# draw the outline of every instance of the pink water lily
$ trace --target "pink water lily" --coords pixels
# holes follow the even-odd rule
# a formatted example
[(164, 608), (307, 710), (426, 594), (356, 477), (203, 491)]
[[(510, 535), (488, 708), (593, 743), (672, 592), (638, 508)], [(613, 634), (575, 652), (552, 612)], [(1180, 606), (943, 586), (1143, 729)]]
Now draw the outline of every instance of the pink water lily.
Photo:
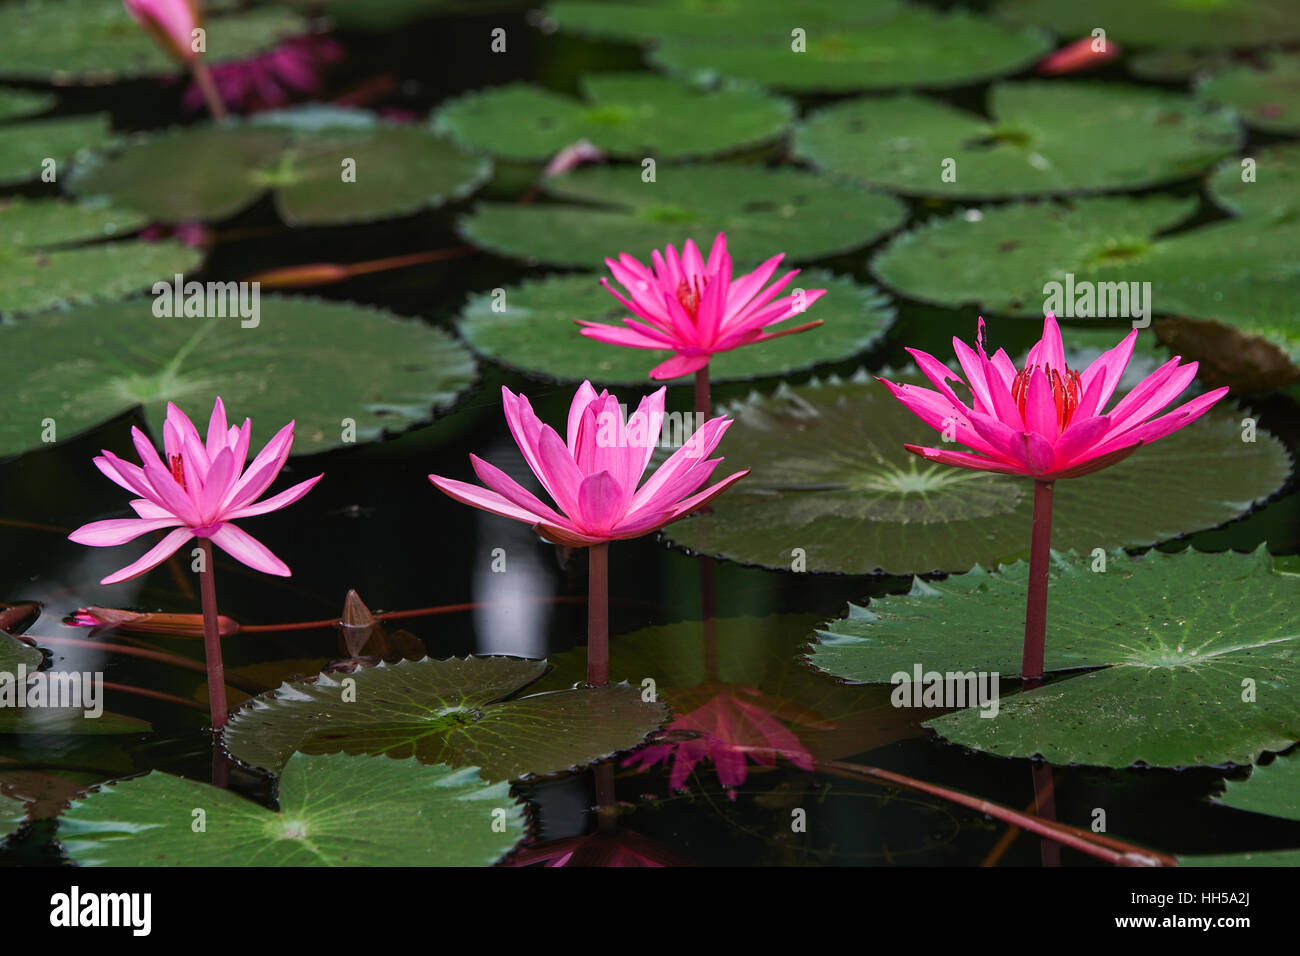
[[(934, 357), (917, 349), (907, 349), (935, 389), (882, 381), (899, 400), (926, 423), (972, 449), (973, 453), (908, 444), (906, 449), (929, 460), (970, 469), (1025, 476), (1044, 481), (1082, 476), (1113, 464), (1196, 420), (1229, 391), (1226, 387), (1207, 392), (1162, 415), (1161, 411), (1190, 384), (1198, 368), (1196, 361), (1183, 365), (1177, 356), (1153, 372), (1111, 408), (1106, 409), (1129, 362), (1138, 333), (1136, 329), (1080, 372), (1066, 366), (1060, 329), (1053, 314), (1046, 315), (1042, 339), (1030, 350), (1025, 367), (1018, 371), (1003, 349), (988, 358), (983, 347), (984, 325), (981, 317), (974, 350), (954, 336), (953, 345), (965, 379)], [(948, 383), (963, 385), (971, 395), (969, 405)]]
[(193, 31), (201, 25), (198, 8), (192, 0), (122, 0), (125, 10), (166, 53), (181, 61), (189, 61), (198, 55), (193, 48)]
[(749, 472), (739, 471), (699, 492), (722, 459), (708, 459), (732, 422), (723, 416), (709, 420), (641, 485), (641, 480), (657, 444), (664, 417), (665, 387), (644, 398), (634, 413), (626, 418), (616, 397), (585, 382), (575, 394), (569, 411), (566, 441), (536, 416), (527, 398), (501, 388), (508, 426), (525, 460), (557, 507), (550, 506), (491, 464), (471, 454), (473, 470), (488, 488), (431, 474), (428, 479), (447, 495), (468, 505), (532, 525), (539, 535), (558, 544), (579, 547), (642, 536), (697, 510)]
[(671, 244), (664, 253), (653, 251), (651, 269), (624, 252), (617, 261), (605, 259), (612, 276), (627, 294), (617, 291), (606, 278), (601, 280), (606, 290), (639, 318), (624, 318), (624, 328), (580, 320), (581, 334), (609, 344), (652, 350), (671, 350), (676, 354), (650, 371), (651, 378), (666, 381), (704, 368), (714, 354), (814, 328), (822, 322), (817, 320), (777, 331), (772, 328), (806, 309), (825, 293), (824, 289), (776, 298), (800, 270), (792, 270), (764, 289), (785, 256), (774, 255), (754, 271), (733, 279), (731, 259), (727, 251), (725, 235), (719, 232), (706, 262), (692, 239), (686, 241), (681, 256)]
[(102, 520), (86, 524), (68, 535), (76, 543), (100, 547), (121, 545), (151, 531), (173, 529), (139, 559), (100, 581), (106, 586), (128, 580), (150, 571), (194, 537), (208, 539), (241, 563), (268, 574), (288, 576), (291, 570), (260, 542), (231, 522), (283, 509), (305, 495), (323, 475), (317, 475), (265, 500), (257, 500), (270, 486), (283, 467), (293, 445), (293, 421), (283, 427), (245, 469), (252, 424), (247, 418), (241, 427), (227, 426), (225, 406), (218, 397), (211, 415), (205, 444), (189, 417), (169, 402), (163, 430), (165, 462), (141, 430), (133, 426), (132, 437), (142, 465), (130, 464), (107, 450), (93, 460), (103, 474), (138, 497), (129, 502), (137, 518)]

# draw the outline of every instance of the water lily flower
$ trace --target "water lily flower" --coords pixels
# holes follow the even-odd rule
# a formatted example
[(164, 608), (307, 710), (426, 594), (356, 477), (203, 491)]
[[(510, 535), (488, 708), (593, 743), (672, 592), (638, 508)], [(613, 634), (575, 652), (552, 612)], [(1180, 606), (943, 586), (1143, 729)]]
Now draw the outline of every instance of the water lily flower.
[(164, 51), (181, 62), (192, 60), (198, 55), (193, 46), (193, 31), (201, 26), (198, 6), (191, 0), (123, 0), (124, 9)]
[(129, 464), (106, 449), (93, 463), (111, 480), (140, 497), (129, 502), (138, 517), (90, 522), (68, 535), (76, 543), (99, 547), (122, 545), (150, 531), (173, 529), (142, 557), (99, 582), (106, 585), (127, 581), (150, 571), (194, 537), (208, 539), (243, 564), (271, 575), (289, 576), (290, 569), (264, 545), (231, 522), (282, 509), (305, 495), (323, 476), (317, 475), (265, 500), (258, 501), (282, 469), (293, 445), (293, 421), (283, 427), (244, 469), (252, 427), (248, 418), (241, 427), (227, 427), (225, 405), (218, 397), (211, 416), (205, 445), (191, 419), (169, 402), (163, 431), (165, 463), (141, 429), (132, 427), (132, 438), (142, 464)]
[[(965, 380), (925, 351), (907, 349), (935, 389), (882, 381), (895, 397), (927, 424), (971, 449), (971, 453), (905, 444), (906, 449), (929, 460), (964, 468), (1034, 478), (1035, 487), (1022, 677), (1032, 683), (1041, 678), (1044, 658), (1053, 488), (1055, 480), (1080, 477), (1115, 464), (1147, 445), (1191, 424), (1222, 398), (1228, 388), (1218, 388), (1160, 414), (1194, 379), (1198, 365), (1173, 358), (1144, 379), (1113, 406), (1107, 407), (1131, 358), (1138, 333), (1136, 329), (1080, 372), (1067, 367), (1061, 333), (1053, 314), (1045, 315), (1043, 337), (1031, 348), (1024, 368), (1017, 370), (1003, 349), (988, 357), (984, 348), (984, 322), (980, 318), (975, 350), (954, 337), (953, 346)], [(971, 395), (969, 406), (948, 383), (961, 384)]]
[(723, 416), (707, 421), (645, 481), (641, 481), (658, 441), (664, 417), (665, 391), (663, 387), (641, 401), (636, 411), (625, 419), (622, 406), (608, 390), (597, 394), (590, 382), (584, 381), (572, 400), (567, 423), (567, 441), (537, 417), (526, 397), (501, 388), (507, 424), (525, 460), (555, 504), (553, 508), (491, 464), (471, 454), (473, 470), (487, 487), (430, 474), (429, 481), (453, 499), (491, 513), (527, 523), (543, 538), (564, 546), (590, 548), (589, 683), (602, 684), (608, 680), (607, 614), (607, 550), (609, 541), (643, 536), (695, 511), (749, 472), (739, 471), (700, 491), (722, 459), (708, 459), (732, 422)]
[(614, 280), (624, 288), (621, 293), (602, 277), (603, 287), (638, 318), (624, 318), (624, 328), (580, 320), (581, 334), (605, 343), (643, 349), (674, 351), (675, 355), (650, 371), (652, 379), (667, 380), (705, 369), (714, 354), (814, 328), (822, 323), (821, 319), (782, 329), (773, 328), (805, 310), (825, 293), (824, 288), (777, 298), (800, 270), (792, 270), (764, 289), (785, 255), (774, 255), (755, 270), (734, 279), (724, 233), (718, 234), (706, 262), (692, 239), (686, 241), (681, 256), (671, 244), (664, 253), (653, 251), (651, 269), (624, 252), (617, 261), (605, 259)]
[[(113, 630), (131, 634), (162, 634), (174, 636), (196, 637), (202, 636), (204, 624), (202, 615), (173, 613), (145, 612), (91, 606), (77, 609), (64, 623), (68, 625), (91, 628), (93, 633), (105, 630)], [(240, 631), (239, 623), (221, 614), (217, 620), (221, 636), (232, 636)]]
[[(1042, 339), (1030, 350), (1025, 367), (1018, 371), (1003, 349), (988, 358), (983, 347), (984, 323), (980, 318), (975, 350), (954, 337), (953, 343), (965, 380), (923, 350), (907, 349), (935, 389), (882, 381), (895, 397), (928, 424), (972, 449), (973, 453), (907, 444), (907, 450), (932, 461), (971, 469), (1026, 476), (1045, 481), (1082, 476), (1115, 463), (1199, 418), (1229, 390), (1225, 387), (1205, 393), (1164, 414), (1159, 414), (1194, 378), (1199, 364), (1175, 357), (1152, 373), (1113, 407), (1106, 409), (1130, 360), (1138, 333), (1135, 329), (1081, 372), (1067, 367), (1061, 333), (1054, 315), (1046, 315)], [(971, 395), (969, 406), (948, 383), (963, 385)]]
[(1101, 65), (1118, 56), (1120, 52), (1119, 45), (1107, 39), (1089, 36), (1080, 39), (1051, 53), (1037, 64), (1037, 72), (1046, 75), (1058, 75), (1085, 71)]

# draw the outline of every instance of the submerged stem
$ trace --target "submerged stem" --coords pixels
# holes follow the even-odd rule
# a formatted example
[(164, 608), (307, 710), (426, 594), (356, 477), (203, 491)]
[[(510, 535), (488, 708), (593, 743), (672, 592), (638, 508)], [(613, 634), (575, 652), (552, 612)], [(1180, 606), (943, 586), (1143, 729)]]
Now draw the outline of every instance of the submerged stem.
[(200, 56), (189, 60), (190, 73), (199, 89), (211, 118), (215, 121), (220, 121), (226, 118), (227, 112), (214, 83), (211, 73), (205, 61)]
[(605, 686), (609, 680), (608, 615), (608, 541), (589, 545), (588, 647), (587, 652), (587, 683), (592, 686)]
[(210, 712), (214, 731), (219, 731), (226, 722), (227, 708), (220, 636), (216, 602), (213, 559), (211, 541), (206, 538), (198, 538), (202, 554), (201, 589), (205, 654), (207, 669)]
[(1053, 482), (1037, 480), (1035, 484), (1034, 504), (1023, 654), (1021, 676), (1023, 681), (1032, 682), (1041, 680), (1044, 668), (1047, 603), (1050, 561)]

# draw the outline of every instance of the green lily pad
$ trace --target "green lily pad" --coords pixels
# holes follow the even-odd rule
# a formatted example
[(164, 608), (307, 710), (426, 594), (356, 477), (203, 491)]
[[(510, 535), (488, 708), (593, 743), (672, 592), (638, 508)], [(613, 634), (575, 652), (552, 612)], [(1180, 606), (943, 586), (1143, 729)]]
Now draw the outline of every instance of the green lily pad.
[(1300, 759), (1293, 755), (1289, 757), (1279, 757), (1266, 766), (1256, 766), (1245, 781), (1227, 780), (1223, 793), (1213, 799), (1215, 803), (1240, 810), (1293, 820), (1300, 821)]
[[(119, 0), (27, 0), (23, 2), (0, 4), (0, 76), (65, 84), (107, 83), (126, 78), (177, 73), (184, 68), (162, 51), (125, 11)], [(231, 12), (205, 18), (207, 57), (214, 62), (244, 59), (275, 45), (281, 37), (306, 32), (307, 21), (288, 11), (271, 6), (240, 12)]]
[[(1292, 221), (1300, 217), (1300, 144), (1290, 143), (1262, 149), (1247, 157), (1228, 159), (1218, 167), (1208, 181), (1209, 192), (1218, 205), (1237, 216), (1246, 217), (1262, 222), (1279, 222)], [(1253, 160), (1253, 165), (1244, 163), (1246, 159)]]
[(50, 92), (10, 88), (0, 88), (0, 118), (5, 120), (35, 115), (44, 112), (53, 107), (58, 98)]
[(67, 736), (109, 736), (147, 734), (153, 729), (148, 721), (104, 710), (98, 717), (87, 717), (82, 708), (45, 706), (37, 708), (0, 708), (0, 734), (50, 735)]
[(795, 152), (821, 170), (862, 182), (910, 194), (968, 198), (993, 198), (1141, 188), (1195, 176), (1235, 150), (1242, 138), (1232, 111), (1211, 107), (1179, 94), (1131, 85), (1053, 80), (996, 84), (989, 92), (988, 111), (991, 118), (915, 94), (850, 100), (816, 111), (795, 129)]
[[(904, 450), (904, 443), (937, 444), (941, 438), (880, 386), (861, 373), (848, 382), (833, 378), (739, 402), (722, 409), (736, 420), (721, 448), (730, 467), (751, 467), (752, 474), (711, 504), (712, 511), (676, 522), (663, 531), (674, 543), (697, 552), (776, 569), (790, 569), (800, 557), (809, 571), (842, 573), (964, 571), (979, 563), (992, 566), (1027, 554), (1032, 514), (1031, 481), (928, 463)], [(1053, 532), (1056, 545), (1084, 550), (1147, 545), (1234, 520), (1281, 488), (1291, 469), (1288, 453), (1277, 439), (1260, 430), (1254, 443), (1242, 442), (1241, 413), (1229, 407), (1213, 409), (1199, 420), (1117, 464), (1087, 477), (1057, 482)]]
[[(270, 191), (282, 220), (291, 225), (331, 225), (401, 216), (463, 198), (486, 180), (492, 167), (486, 159), (468, 156), (422, 127), (384, 122), (367, 112), (316, 106), (259, 115), (253, 120), (195, 127), (139, 137), (117, 155), (93, 158), (76, 169), (69, 187), (80, 196), (100, 196), (164, 222), (223, 219), (239, 211)], [(355, 181), (345, 181), (347, 159), (355, 162)]]
[[(1000, 699), (997, 714), (988, 720), (973, 706), (930, 721), (929, 726), (951, 742), (1001, 756), (1045, 758), (1051, 764), (1176, 767), (1252, 763), (1264, 752), (1284, 750), (1300, 738), (1300, 634), (1294, 629), (1294, 608), (1300, 597), (1300, 578), (1277, 572), (1263, 546), (1254, 554), (1151, 551), (1137, 559), (1112, 551), (1102, 573), (1094, 556), (1057, 553), (1051, 567), (1045, 666), (1049, 672), (1087, 671)], [(1021, 561), (989, 573), (982, 568), (935, 583), (917, 583), (909, 594), (880, 598), (820, 631), (810, 659), (817, 666), (844, 679), (882, 683), (920, 663), (925, 671), (1018, 674), (1021, 661), (1028, 565)]]
[(737, 37), (768, 36), (789, 38), (793, 27), (839, 29), (877, 22), (895, 13), (900, 7), (899, 0), (857, 0), (851, 4), (836, 0), (642, 0), (613, 4), (599, 0), (575, 0), (550, 4), (546, 11), (548, 19), (562, 31), (628, 42), (647, 42), (664, 37)]
[(287, 684), (244, 705), (227, 726), (225, 740), (230, 752), (244, 762), (276, 772), (294, 752), (361, 754), (413, 757), (424, 764), (478, 765), (487, 780), (504, 780), (569, 771), (634, 747), (665, 721), (668, 712), (662, 704), (642, 702), (639, 689), (624, 684), (515, 696), (547, 670), (547, 662), (506, 658), (469, 657), (462, 659), (407, 661), (359, 669), (348, 675), (320, 674), (314, 682)]
[[(1050, 39), (1035, 27), (1014, 28), (961, 11), (939, 12), (920, 7), (905, 7), (862, 24), (808, 25), (791, 13), (783, 36), (669, 35), (651, 53), (653, 62), (670, 71), (742, 78), (785, 90), (826, 93), (918, 87), (943, 88), (968, 84), (1020, 71), (1051, 49)], [(790, 29), (797, 26), (805, 30), (803, 51), (796, 52)]]
[(295, 754), (286, 762), (278, 784), (278, 811), (272, 811), (231, 791), (158, 771), (101, 786), (73, 804), (59, 819), (59, 839), (71, 860), (83, 866), (491, 866), (525, 837), (525, 811), (504, 783), (485, 783), (474, 767), (425, 766), (414, 760), (390, 760), (342, 755), (314, 756)]
[(14, 673), (15, 668), (19, 665), (23, 665), (30, 671), (37, 669), (43, 662), (44, 656), (40, 649), (18, 639), (3, 631), (0, 631), (0, 672)]
[(1293, 867), (1300, 866), (1300, 850), (1282, 850), (1280, 851), (1263, 851), (1234, 854), (1204, 855), (1190, 855), (1178, 857), (1180, 866), (1203, 867)]
[(111, 138), (109, 115), (101, 113), (88, 116), (56, 117), (0, 126), (0, 187), (39, 179), (43, 172), (43, 163), (47, 158), (55, 160), (55, 176), (63, 175), (65, 162), (84, 150), (99, 147)]
[(645, 261), (651, 250), (692, 238), (705, 249), (710, 248), (718, 232), (727, 232), (729, 252), (737, 264), (754, 265), (780, 251), (799, 261), (820, 258), (864, 246), (901, 224), (906, 210), (897, 199), (788, 168), (772, 170), (736, 165), (711, 164), (656, 169), (657, 182), (643, 182), (640, 165), (582, 169), (554, 179), (543, 188), (553, 197), (571, 202), (530, 204), (481, 202), (457, 226), (466, 241), (499, 254), (550, 265), (602, 268), (603, 259), (624, 250)]
[[(152, 312), (157, 300), (136, 299), (110, 305), (43, 313), (0, 328), (0, 349), (24, 360), (24, 388), (10, 396), (11, 414), (0, 421), (0, 456), (44, 447), (41, 421), (53, 418), (61, 441), (140, 405), (153, 435), (159, 438), (168, 400), (195, 414), (205, 414), (219, 394), (233, 416), (253, 418), (255, 443), (265, 441), (286, 421), (297, 419), (294, 453), (303, 454), (369, 440), (428, 421), (474, 381), (475, 365), (469, 352), (444, 331), (369, 307), (300, 297), (261, 296), (259, 325), (244, 329), (241, 317), (157, 317)], [(356, 434), (346, 437), (345, 419), (351, 421)]]
[(584, 102), (534, 85), (519, 83), (470, 93), (444, 104), (435, 115), (434, 128), (466, 147), (517, 161), (545, 161), (574, 142), (585, 140), (612, 156), (635, 160), (652, 156), (670, 160), (714, 156), (771, 141), (786, 129), (794, 115), (793, 103), (756, 89), (734, 84), (711, 88), (654, 75), (604, 73), (583, 76), (580, 81)]
[(1231, 52), (1224, 50), (1191, 50), (1172, 48), (1149, 48), (1124, 59), (1129, 73), (1138, 78), (1158, 82), (1181, 83), (1201, 74), (1207, 74), (1224, 68), (1232, 63)]
[(1260, 68), (1244, 64), (1235, 65), (1204, 80), (1197, 87), (1197, 95), (1206, 101), (1230, 106), (1242, 116), (1248, 125), (1269, 132), (1283, 134), (1300, 132), (1300, 55), (1276, 53), (1265, 58)]
[[(617, 326), (628, 313), (591, 275), (563, 275), (532, 281), (504, 290), (504, 311), (494, 311), (495, 296), (488, 292), (471, 297), (458, 320), (458, 333), (477, 353), (511, 368), (561, 381), (595, 380), (607, 384), (645, 384), (650, 369), (670, 356), (669, 352), (615, 347), (580, 335), (574, 319), (601, 321)], [(714, 382), (777, 375), (851, 357), (875, 345), (892, 323), (895, 314), (889, 299), (876, 290), (823, 271), (802, 272), (789, 287), (828, 290), (803, 316), (788, 320), (792, 325), (803, 319), (825, 319), (824, 325), (806, 332), (718, 354), (710, 363), (710, 377)]]
[(0, 844), (22, 826), (26, 821), (26, 806), (24, 802), (0, 793)]
[(1054, 29), (1065, 39), (1087, 36), (1099, 25), (1105, 28), (1108, 39), (1121, 45), (1177, 48), (1204, 47), (1241, 47), (1275, 44), (1300, 39), (1300, 21), (1290, 0), (1144, 0), (1140, 4), (1125, 0), (1093, 0), (1085, 5), (1072, 0), (1004, 0), (995, 7), (996, 14), (1014, 22), (1039, 24)]
[(156, 280), (196, 268), (202, 254), (173, 241), (150, 242), (134, 239), (101, 241), (137, 230), (146, 220), (135, 213), (100, 205), (76, 204), (60, 200), (34, 200), (17, 197), (0, 201), (0, 315), (13, 315), (62, 305), (114, 300), (149, 287)]

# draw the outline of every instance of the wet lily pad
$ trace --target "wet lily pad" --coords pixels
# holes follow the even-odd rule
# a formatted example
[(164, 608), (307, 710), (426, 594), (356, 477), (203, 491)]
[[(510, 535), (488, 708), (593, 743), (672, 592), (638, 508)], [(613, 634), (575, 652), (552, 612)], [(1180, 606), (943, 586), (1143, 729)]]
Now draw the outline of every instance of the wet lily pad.
[(17, 184), (40, 178), (44, 168), (42, 164), (47, 158), (55, 160), (55, 175), (61, 178), (65, 172), (65, 162), (84, 150), (103, 146), (111, 137), (108, 115), (100, 113), (87, 116), (57, 117), (0, 125), (0, 186)]
[[(65, 84), (107, 83), (126, 78), (177, 73), (184, 68), (164, 53), (124, 10), (119, 0), (27, 0), (23, 2), (0, 4), (0, 76)], [(304, 32), (307, 22), (289, 11), (269, 6), (240, 12), (217, 13), (206, 19), (207, 57), (216, 62), (243, 59), (275, 45), (281, 37)]]
[[(250, 121), (201, 126), (140, 137), (116, 155), (93, 158), (77, 168), (69, 188), (83, 197), (103, 197), (163, 222), (222, 219), (239, 211), (270, 191), (282, 220), (291, 225), (329, 225), (396, 217), (463, 198), (485, 181), (492, 167), (486, 159), (467, 156), (425, 128), (381, 121), (375, 115), (358, 110), (311, 106), (256, 116)], [(345, 160), (355, 162), (355, 181), (345, 181)]]
[(23, 801), (12, 798), (0, 792), (0, 844), (22, 826), (26, 821), (26, 807)]
[(529, 775), (553, 774), (581, 767), (634, 747), (666, 720), (664, 705), (642, 702), (639, 689), (625, 684), (516, 696), (547, 670), (547, 662), (506, 658), (469, 657), (462, 659), (410, 661), (359, 669), (348, 675), (320, 674), (314, 682), (289, 684), (244, 705), (228, 725), (225, 739), (230, 752), (247, 763), (277, 771), (294, 752), (317, 753), (383, 754), (394, 758), (413, 756), (423, 764), (477, 765), (488, 780), (510, 780)]
[(850, 100), (818, 110), (795, 129), (795, 153), (826, 172), (904, 193), (963, 198), (995, 198), (1140, 188), (1185, 179), (1204, 170), (1234, 151), (1242, 138), (1233, 113), (1175, 93), (1130, 85), (1056, 80), (995, 84), (988, 94), (988, 117), (915, 94)]
[(1293, 820), (1300, 821), (1300, 759), (1294, 754), (1288, 757), (1278, 757), (1271, 764), (1255, 767), (1245, 781), (1227, 780), (1223, 793), (1214, 798), (1214, 803), (1240, 810)]
[(1300, 850), (1282, 850), (1280, 851), (1263, 851), (1234, 854), (1204, 855), (1190, 855), (1178, 857), (1180, 866), (1209, 867), (1300, 867)]
[[(952, 742), (1002, 756), (1041, 756), (1053, 764), (1174, 767), (1252, 763), (1264, 752), (1284, 750), (1300, 737), (1300, 634), (1294, 629), (1294, 606), (1300, 598), (1300, 577), (1277, 572), (1262, 545), (1254, 555), (1150, 552), (1137, 559), (1112, 551), (1102, 573), (1090, 554), (1057, 554), (1051, 572), (1045, 666), (1049, 672), (1087, 671), (1000, 699), (997, 715), (986, 719), (976, 706), (929, 721), (933, 730)], [(811, 658), (815, 665), (850, 681), (887, 682), (898, 672), (912, 673), (918, 661), (925, 670), (1017, 675), (1021, 660), (1028, 565), (1021, 561), (990, 572), (981, 568), (935, 583), (917, 583), (909, 594), (880, 598), (820, 631)]]
[[(156, 317), (152, 298), (40, 314), (0, 328), (0, 351), (25, 357), (24, 387), (10, 397), (11, 414), (0, 420), (0, 456), (43, 447), (41, 421), (52, 417), (60, 441), (141, 405), (154, 438), (159, 438), (168, 400), (187, 408), (210, 405), (219, 393), (232, 414), (254, 420), (254, 443), (266, 441), (286, 421), (297, 419), (294, 453), (302, 454), (369, 440), (430, 420), (474, 380), (474, 361), (469, 352), (446, 333), (417, 320), (402, 319), (371, 307), (306, 298), (262, 295), (257, 327), (243, 328), (241, 317)], [(346, 438), (345, 418), (353, 423), (356, 435)]]
[(171, 241), (148, 242), (134, 239), (103, 241), (135, 231), (145, 224), (145, 218), (133, 212), (97, 205), (71, 203), (61, 200), (34, 200), (17, 197), (0, 201), (0, 315), (12, 315), (64, 305), (117, 299), (149, 287), (156, 280), (195, 268), (202, 257), (198, 251)]
[[(1208, 180), (1208, 190), (1218, 205), (1237, 216), (1247, 217), (1263, 222), (1287, 222), (1300, 218), (1300, 144), (1288, 143), (1256, 151), (1249, 157), (1233, 158), (1222, 163)], [(1244, 163), (1245, 158), (1253, 160), (1253, 166)]]
[(637, 159), (648, 157), (679, 159), (714, 156), (770, 141), (784, 132), (794, 115), (793, 103), (757, 89), (733, 84), (714, 88), (644, 73), (586, 75), (581, 78), (582, 101), (534, 85), (521, 83), (469, 93), (439, 108), (433, 126), (467, 148), (518, 161), (544, 161), (578, 140), (585, 140), (613, 157)]
[(37, 708), (0, 708), (0, 734), (50, 735), (67, 736), (108, 736), (146, 734), (153, 729), (148, 721), (104, 710), (98, 717), (87, 717), (82, 708), (45, 706)]
[[(530, 281), (504, 290), (504, 311), (493, 311), (498, 299), (491, 292), (472, 297), (462, 312), (457, 327), (461, 335), (479, 354), (512, 368), (557, 380), (578, 381), (589, 379), (607, 384), (645, 384), (650, 370), (671, 353), (610, 346), (578, 334), (574, 319), (601, 321), (617, 326), (628, 313), (591, 275), (565, 275)], [(823, 318), (826, 324), (805, 333), (746, 347), (718, 355), (710, 362), (710, 378), (716, 381), (772, 376), (850, 357), (875, 345), (892, 322), (895, 314), (889, 299), (876, 290), (820, 270), (800, 273), (789, 288), (826, 289), (827, 293), (809, 310), (806, 319)]]
[(10, 88), (0, 88), (0, 118), (5, 120), (34, 115), (44, 112), (54, 106), (58, 98), (50, 92)]
[[(1021, 71), (1052, 47), (1045, 33), (1034, 27), (1015, 28), (961, 11), (941, 13), (921, 7), (905, 7), (862, 24), (807, 25), (792, 11), (782, 35), (677, 34), (666, 36), (650, 55), (653, 62), (670, 71), (742, 78), (776, 88), (802, 92), (843, 92), (918, 87), (935, 89), (967, 84)], [(795, 26), (804, 29), (805, 50), (796, 53), (791, 31)]]
[(1300, 55), (1276, 53), (1265, 57), (1259, 68), (1245, 64), (1235, 65), (1211, 76), (1197, 85), (1197, 95), (1208, 102), (1224, 104), (1235, 109), (1250, 126), (1273, 133), (1283, 134), (1300, 132)]
[(3, 631), (0, 631), (0, 672), (13, 673), (19, 664), (24, 665), (29, 671), (38, 668), (44, 660), (44, 656), (40, 649), (18, 639)]
[[(989, 565), (1027, 555), (1032, 512), (1031, 481), (927, 463), (904, 450), (904, 443), (933, 443), (940, 438), (879, 386), (861, 373), (849, 382), (834, 378), (749, 399), (723, 408), (736, 419), (723, 446), (729, 465), (752, 468), (752, 474), (712, 504), (712, 511), (676, 522), (663, 532), (676, 544), (695, 551), (776, 569), (791, 569), (797, 556), (806, 562), (806, 570), (839, 573), (965, 571), (977, 563)], [(1278, 490), (1290, 474), (1290, 459), (1281, 443), (1261, 430), (1255, 443), (1243, 443), (1239, 412), (1230, 407), (1217, 409), (1117, 465), (1086, 477), (1058, 482), (1052, 539), (1058, 548), (1094, 549), (1146, 545), (1230, 521)]]
[(799, 170), (714, 164), (658, 168), (655, 183), (643, 182), (641, 165), (583, 169), (550, 181), (544, 191), (562, 202), (530, 204), (482, 202), (457, 225), (466, 241), (502, 255), (553, 265), (603, 268), (603, 259), (624, 250), (645, 261), (651, 250), (671, 244), (679, 247), (689, 237), (708, 249), (719, 231), (728, 233), (728, 249), (737, 264), (753, 265), (783, 250), (792, 260), (803, 261), (845, 252), (870, 243), (902, 223), (906, 209), (897, 199), (851, 185), (837, 184)]
[(784, 37), (788, 41), (793, 27), (829, 29), (840, 29), (878, 22), (896, 12), (900, 6), (899, 0), (858, 0), (850, 4), (837, 0), (670, 0), (639, 0), (635, 2), (613, 4), (597, 0), (571, 0), (549, 4), (546, 11), (548, 18), (562, 31), (630, 42), (646, 42), (665, 37), (744, 37), (761, 36)]
[(1124, 0), (1094, 0), (1084, 5), (1071, 0), (1003, 0), (994, 9), (998, 15), (1014, 22), (1039, 24), (1053, 29), (1066, 38), (1088, 36), (1095, 27), (1104, 25), (1108, 39), (1122, 45), (1179, 48), (1202, 47), (1240, 47), (1283, 43), (1300, 38), (1300, 23), (1291, 0), (1235, 0), (1231, 2), (1175, 0), (1144, 0), (1140, 4)]
[[(278, 785), (278, 811), (272, 811), (231, 791), (158, 771), (101, 786), (73, 804), (59, 819), (58, 837), (70, 859), (83, 866), (490, 866), (525, 836), (525, 807), (510, 795), (508, 783), (485, 783), (473, 767), (426, 766), (414, 761), (340, 755), (314, 756), (296, 754), (285, 764)], [(203, 828), (196, 831), (198, 809), (203, 811)]]

